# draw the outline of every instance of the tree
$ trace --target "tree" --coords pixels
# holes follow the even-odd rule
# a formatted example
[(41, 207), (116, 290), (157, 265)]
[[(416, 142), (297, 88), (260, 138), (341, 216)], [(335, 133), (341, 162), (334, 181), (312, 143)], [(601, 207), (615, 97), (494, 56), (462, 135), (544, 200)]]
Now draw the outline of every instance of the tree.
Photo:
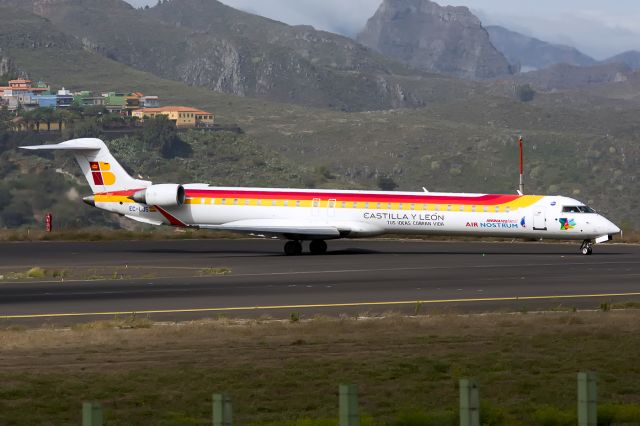
[(528, 102), (533, 100), (535, 96), (536, 92), (535, 91), (530, 84), (524, 84), (522, 85), (518, 85), (515, 90), (516, 96), (521, 102)]
[(79, 138), (88, 137), (99, 137), (102, 130), (96, 118), (91, 117), (83, 119), (74, 121), (72, 126), (65, 128), (63, 134), (67, 139)]
[(377, 180), (377, 184), (380, 189), (384, 191), (391, 191), (395, 190), (398, 186), (398, 184), (390, 177), (386, 175), (380, 175)]
[(175, 124), (164, 115), (160, 115), (153, 118), (145, 118), (142, 134), (142, 140), (146, 149), (158, 151), (165, 158), (172, 158), (176, 156), (187, 156), (191, 151), (190, 146), (182, 141), (178, 134)]

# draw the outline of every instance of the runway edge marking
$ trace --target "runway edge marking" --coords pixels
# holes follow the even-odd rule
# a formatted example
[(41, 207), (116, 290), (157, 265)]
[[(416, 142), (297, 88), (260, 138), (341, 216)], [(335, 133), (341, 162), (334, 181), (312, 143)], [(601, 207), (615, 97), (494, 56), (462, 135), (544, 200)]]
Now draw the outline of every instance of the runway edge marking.
[(587, 298), (610, 297), (640, 296), (640, 291), (630, 293), (614, 293), (592, 294), (533, 296), (519, 296), (484, 298), (440, 299), (430, 300), (393, 301), (377, 302), (358, 302), (327, 304), (309, 304), (287, 305), (259, 306), (235, 307), (203, 308), (179, 309), (153, 310), (94, 312), (70, 313), (30, 314), (2, 315), (0, 319), (24, 319), (105, 316), (153, 314), (190, 313), (219, 312), (247, 311), (266, 310), (295, 309), (331, 308), (348, 307), (388, 306), (423, 304), (466, 303), (520, 301), (562, 299), (574, 299)]

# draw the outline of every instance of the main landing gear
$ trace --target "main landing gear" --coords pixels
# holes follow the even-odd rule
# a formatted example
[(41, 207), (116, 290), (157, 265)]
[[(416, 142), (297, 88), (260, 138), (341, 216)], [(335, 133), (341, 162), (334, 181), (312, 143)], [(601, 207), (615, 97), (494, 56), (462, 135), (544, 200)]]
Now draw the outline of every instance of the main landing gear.
[(581, 245), (580, 250), (581, 254), (584, 255), (591, 255), (592, 253), (592, 244), (591, 240), (584, 240)]
[[(285, 243), (284, 248), (284, 253), (288, 256), (296, 256), (302, 254), (302, 245), (300, 241), (294, 240)], [(327, 250), (327, 243), (323, 240), (312, 240), (309, 245), (309, 249), (310, 253), (316, 255), (321, 254), (325, 254)]]

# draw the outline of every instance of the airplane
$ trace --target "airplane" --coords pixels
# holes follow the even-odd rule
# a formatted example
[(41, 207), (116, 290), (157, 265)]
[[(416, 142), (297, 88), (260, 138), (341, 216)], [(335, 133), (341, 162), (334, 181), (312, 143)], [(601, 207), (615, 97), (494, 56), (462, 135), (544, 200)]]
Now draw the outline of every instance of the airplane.
[(581, 240), (580, 254), (591, 255), (593, 244), (609, 241), (622, 232), (616, 225), (580, 201), (562, 196), (450, 193), (418, 192), (227, 187), (215, 187), (201, 183), (184, 184), (166, 183), (154, 184), (150, 181), (132, 178), (111, 154), (105, 142), (96, 138), (82, 138), (51, 145), (22, 146), (28, 150), (63, 150), (73, 153), (94, 194), (83, 198), (86, 204), (147, 224), (199, 229), (222, 230), (285, 239), (284, 254), (292, 256), (303, 254), (303, 242), (308, 241), (310, 254), (325, 254), (328, 240), (379, 236), (385, 234), (410, 234), (572, 240)]

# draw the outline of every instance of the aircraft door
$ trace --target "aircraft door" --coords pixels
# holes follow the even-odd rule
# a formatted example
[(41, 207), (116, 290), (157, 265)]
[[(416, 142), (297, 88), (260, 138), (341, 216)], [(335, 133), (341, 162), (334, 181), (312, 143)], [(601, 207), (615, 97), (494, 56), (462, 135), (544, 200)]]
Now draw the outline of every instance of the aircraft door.
[(546, 215), (545, 210), (542, 208), (535, 208), (533, 212), (533, 229), (536, 230), (547, 230)]

